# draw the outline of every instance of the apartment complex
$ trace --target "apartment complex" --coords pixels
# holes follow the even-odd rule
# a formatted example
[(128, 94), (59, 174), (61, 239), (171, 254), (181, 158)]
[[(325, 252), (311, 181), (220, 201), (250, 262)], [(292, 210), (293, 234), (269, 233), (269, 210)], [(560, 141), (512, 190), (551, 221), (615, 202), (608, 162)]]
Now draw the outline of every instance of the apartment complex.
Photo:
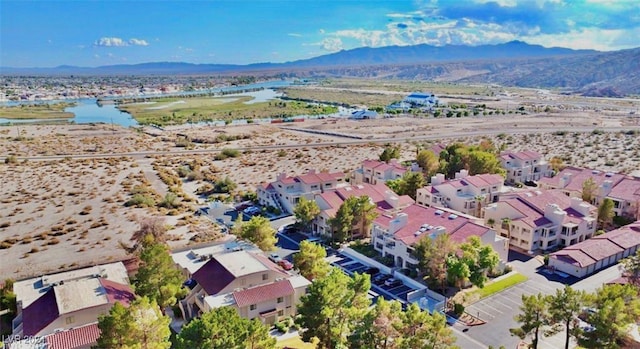
[(364, 160), (360, 168), (352, 172), (350, 181), (352, 185), (367, 183), (368, 184), (383, 184), (387, 181), (401, 178), (408, 169), (403, 166), (395, 159), (391, 159), (388, 164), (383, 161), (373, 160)]
[(341, 172), (332, 173), (324, 172), (318, 172), (314, 170), (310, 170), (307, 174), (291, 177), (288, 176), (284, 173), (279, 174), (274, 182), (260, 184), (257, 188), (257, 195), (259, 203), (264, 206), (273, 206), (285, 213), (292, 213), (294, 209), (302, 196), (312, 201), (314, 195), (349, 185), (345, 181), (345, 175)]
[(502, 191), (504, 180), (502, 176), (494, 174), (485, 174), (469, 176), (467, 170), (462, 170), (455, 175), (455, 179), (450, 180), (446, 180), (443, 174), (437, 174), (431, 178), (431, 184), (417, 190), (416, 203), (425, 206), (430, 206), (444, 208), (449, 208), (473, 216), (479, 217), (483, 206), (498, 200), (498, 195)]
[(302, 296), (311, 282), (301, 276), (289, 274), (267, 258), (262, 252), (251, 245), (232, 243), (173, 253), (172, 257), (181, 270), (192, 280), (190, 293), (179, 304), (185, 319), (189, 320), (215, 308), (230, 306), (235, 308), (241, 316), (250, 319), (259, 318), (263, 323), (271, 325), (285, 318), (296, 314), (296, 306)]
[(592, 237), (595, 231), (597, 212), (594, 206), (575, 197), (569, 197), (559, 190), (536, 190), (538, 191), (522, 192), (502, 197), (500, 201), (491, 204), (483, 209), (483, 217), (488, 226), (497, 226), (501, 235), (510, 238), (510, 244), (526, 251), (545, 250), (558, 246), (567, 246), (576, 244)]
[(499, 254), (501, 261), (506, 262), (508, 257), (508, 251), (509, 247), (507, 239), (500, 236), (492, 229), (481, 224), (478, 219), (447, 209), (420, 206), (415, 204), (407, 207), (395, 214), (383, 214), (376, 218), (373, 224), (371, 239), (373, 247), (384, 256), (389, 256), (393, 258), (396, 267), (407, 268), (415, 268), (418, 262), (413, 255), (413, 246), (420, 240), (426, 238), (432, 239), (441, 234), (448, 234), (451, 240), (457, 243), (465, 242), (471, 236), (478, 236), (484, 244), (488, 244)]
[(556, 176), (549, 178), (543, 178), (538, 182), (541, 189), (557, 189), (561, 190), (567, 195), (573, 197), (581, 197), (583, 188), (583, 183), (589, 179), (592, 179), (596, 186), (595, 196), (592, 204), (599, 205), (603, 198), (607, 197), (614, 187), (626, 177), (621, 174), (581, 168), (569, 166), (560, 171)]
[(521, 183), (532, 181), (538, 181), (542, 178), (551, 176), (553, 172), (549, 165), (549, 163), (543, 159), (542, 155), (534, 151), (523, 151), (519, 152), (503, 152), (499, 158), (503, 167), (506, 171), (506, 183), (510, 184)]
[[(313, 234), (329, 237), (333, 234), (330, 225), (330, 220), (335, 217), (336, 213), (342, 204), (350, 197), (356, 197), (367, 196), (376, 206), (379, 215), (384, 214), (391, 214), (414, 203), (413, 199), (406, 195), (400, 196), (396, 194), (383, 184), (377, 184), (376, 185), (364, 183), (349, 187), (340, 188), (334, 191), (322, 193), (315, 196), (315, 200), (322, 212), (313, 220), (312, 227)], [(369, 232), (362, 232), (360, 226), (353, 226), (352, 237), (368, 236)]]
[(53, 340), (60, 338), (74, 337), (72, 329), (83, 328), (91, 334), (88, 338), (93, 340), (83, 344), (88, 347), (95, 342), (99, 334), (96, 324), (100, 315), (107, 314), (116, 301), (128, 306), (136, 297), (130, 286), (126, 268), (122, 262), (114, 263), (33, 278), (15, 282), (13, 286), (16, 295), (17, 309), (17, 316), (13, 321), (12, 336), (16, 338), (23, 337), (43, 337)]

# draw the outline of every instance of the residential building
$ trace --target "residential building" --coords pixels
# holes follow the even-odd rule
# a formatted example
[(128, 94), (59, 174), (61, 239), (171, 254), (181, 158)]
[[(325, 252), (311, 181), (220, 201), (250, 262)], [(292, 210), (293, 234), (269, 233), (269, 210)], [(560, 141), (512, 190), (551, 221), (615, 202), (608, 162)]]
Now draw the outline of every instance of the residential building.
[(507, 239), (498, 235), (495, 230), (480, 224), (481, 220), (449, 209), (420, 206), (415, 204), (407, 207), (395, 214), (386, 214), (378, 216), (374, 221), (371, 238), (373, 247), (384, 256), (392, 257), (397, 268), (415, 268), (418, 262), (413, 255), (413, 246), (420, 240), (426, 238), (432, 239), (441, 234), (448, 234), (451, 240), (457, 243), (465, 242), (471, 236), (478, 236), (484, 244), (490, 245), (499, 255), (502, 262), (507, 262), (509, 248)]
[(590, 204), (599, 205), (603, 199), (609, 195), (613, 188), (626, 177), (621, 174), (581, 168), (578, 167), (568, 166), (553, 177), (547, 178), (541, 178), (538, 184), (542, 189), (560, 189), (567, 195), (573, 197), (582, 197), (583, 184), (587, 179), (591, 178), (594, 182), (597, 188), (594, 194), (594, 199)]
[(351, 119), (361, 120), (368, 119), (377, 119), (381, 116), (375, 111), (365, 110), (357, 110), (353, 112), (352, 112), (350, 116), (348, 117)]
[(345, 181), (345, 174), (340, 172), (335, 173), (319, 172), (310, 169), (306, 174), (290, 177), (283, 173), (279, 174), (274, 182), (260, 184), (257, 188), (257, 194), (259, 203), (264, 206), (273, 206), (285, 213), (292, 213), (294, 209), (302, 196), (312, 201), (314, 195), (349, 185)]
[(467, 170), (462, 170), (455, 174), (455, 179), (449, 180), (445, 180), (444, 174), (437, 174), (431, 178), (431, 184), (417, 190), (416, 203), (425, 206), (431, 206), (443, 208), (449, 208), (470, 215), (479, 217), (482, 207), (498, 200), (499, 193), (502, 191), (504, 180), (502, 176), (495, 174), (484, 174), (469, 176)]
[(311, 282), (301, 276), (289, 274), (270, 260), (260, 250), (247, 244), (231, 243), (173, 253), (172, 257), (181, 270), (191, 278), (191, 291), (179, 304), (185, 319), (189, 320), (213, 309), (225, 306), (234, 307), (242, 317), (250, 319), (259, 318), (263, 323), (271, 325), (287, 317), (296, 315), (296, 306), (302, 296)]
[(5, 342), (6, 349), (90, 349), (95, 346), (99, 337), (101, 332), (96, 322), (90, 324), (58, 331), (39, 337), (24, 337), (20, 341), (16, 336), (14, 341)]
[(614, 212), (616, 216), (630, 217), (636, 220), (640, 220), (640, 178), (625, 178), (616, 184), (606, 196), (614, 202)]
[[(397, 211), (414, 203), (413, 199), (406, 195), (400, 196), (396, 194), (383, 184), (370, 184), (364, 183), (349, 187), (340, 188), (334, 191), (322, 193), (315, 196), (315, 200), (321, 212), (314, 220), (312, 224), (312, 231), (314, 235), (319, 235), (331, 237), (332, 233), (330, 225), (330, 220), (335, 217), (336, 213), (342, 204), (350, 197), (356, 197), (367, 196), (376, 205), (378, 214), (388, 214)], [(362, 232), (360, 225), (353, 226), (352, 237), (368, 236), (370, 232)]]
[(364, 160), (360, 168), (353, 171), (351, 174), (350, 184), (354, 185), (366, 183), (373, 184), (383, 184), (387, 181), (402, 178), (404, 174), (408, 169), (400, 164), (396, 159), (391, 159), (388, 164), (383, 161), (375, 160)]
[(17, 305), (17, 316), (13, 321), (13, 337), (35, 336), (41, 337), (67, 330), (78, 328), (96, 323), (100, 315), (107, 314), (116, 301), (128, 306), (135, 296), (129, 284), (126, 268), (121, 262), (103, 265), (18, 281), (13, 284)]
[(549, 255), (549, 266), (555, 270), (580, 278), (596, 272), (616, 263), (620, 260), (636, 253), (640, 245), (640, 221), (625, 226), (574, 245), (566, 247)]
[(519, 152), (504, 152), (500, 155), (500, 159), (502, 166), (506, 171), (506, 183), (510, 184), (521, 183), (532, 181), (538, 181), (544, 177), (550, 177), (553, 173), (548, 162), (543, 159), (541, 154), (534, 151), (523, 151)]
[(559, 190), (537, 190), (528, 192), (521, 192), (502, 197), (500, 201), (490, 204), (483, 209), (483, 217), (488, 226), (499, 226), (498, 232), (503, 236), (510, 237), (510, 245), (526, 251), (546, 250), (559, 246), (567, 246), (576, 244), (592, 237), (595, 231), (597, 211), (594, 206), (575, 197), (569, 197)]

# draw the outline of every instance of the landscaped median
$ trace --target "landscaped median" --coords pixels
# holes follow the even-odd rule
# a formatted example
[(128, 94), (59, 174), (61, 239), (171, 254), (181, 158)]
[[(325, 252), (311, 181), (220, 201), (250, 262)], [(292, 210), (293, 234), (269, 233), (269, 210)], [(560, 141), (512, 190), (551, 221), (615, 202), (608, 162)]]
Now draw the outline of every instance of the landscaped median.
[(526, 276), (516, 272), (512, 272), (492, 282), (485, 285), (485, 287), (477, 290), (473, 291), (473, 294), (479, 296), (479, 299), (485, 298), (494, 294), (502, 291), (517, 284), (521, 283), (529, 279)]

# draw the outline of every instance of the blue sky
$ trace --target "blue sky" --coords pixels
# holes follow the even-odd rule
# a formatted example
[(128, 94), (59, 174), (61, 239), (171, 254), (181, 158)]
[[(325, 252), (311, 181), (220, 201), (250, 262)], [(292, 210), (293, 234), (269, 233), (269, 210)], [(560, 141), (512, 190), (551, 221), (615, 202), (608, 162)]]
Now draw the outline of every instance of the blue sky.
[(93, 66), (163, 61), (244, 64), (260, 62), (282, 62), (307, 58), (355, 47), (424, 44), (438, 45), (455, 44), (478, 45), (520, 40), (545, 46), (614, 50), (640, 46), (640, 0), (450, 0), (413, 1), (321, 0), (259, 0), (165, 1), (80, 0), (68, 1), (0, 0), (0, 66), (25, 67), (47, 67), (63, 65)]

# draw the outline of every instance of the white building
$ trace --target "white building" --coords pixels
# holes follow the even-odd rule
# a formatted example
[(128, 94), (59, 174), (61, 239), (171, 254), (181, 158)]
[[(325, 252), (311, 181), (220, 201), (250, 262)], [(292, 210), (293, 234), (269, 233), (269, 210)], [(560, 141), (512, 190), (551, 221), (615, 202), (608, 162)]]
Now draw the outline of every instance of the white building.
[(498, 200), (498, 196), (503, 187), (504, 179), (502, 176), (494, 174), (485, 174), (469, 176), (467, 170), (462, 170), (455, 175), (455, 179), (451, 180), (445, 180), (444, 174), (437, 174), (431, 178), (431, 184), (417, 190), (416, 203), (425, 206), (430, 206), (453, 209), (462, 213), (479, 217), (482, 207)]
[(478, 236), (484, 244), (490, 245), (499, 254), (501, 262), (506, 263), (508, 259), (508, 251), (509, 247), (507, 239), (498, 235), (495, 230), (480, 224), (481, 220), (451, 210), (411, 205), (394, 215), (381, 215), (374, 221), (371, 239), (373, 247), (384, 256), (393, 257), (396, 267), (407, 268), (415, 268), (418, 262), (413, 256), (413, 246), (420, 240), (426, 238), (432, 239), (441, 234), (448, 234), (451, 240), (457, 243), (466, 242), (470, 236)]
[(313, 200), (314, 195), (328, 191), (332, 191), (349, 185), (344, 181), (345, 175), (341, 172), (334, 173), (322, 172), (317, 172), (311, 169), (307, 174), (290, 177), (283, 173), (279, 174), (274, 182), (260, 184), (257, 188), (257, 194), (259, 203), (264, 206), (273, 206), (285, 213), (292, 213), (300, 198), (304, 197), (309, 200)]
[(592, 237), (596, 228), (596, 208), (592, 205), (583, 201), (579, 198), (571, 198), (558, 190), (523, 192), (504, 197), (498, 202), (490, 204), (483, 209), (483, 217), (488, 226), (497, 226), (501, 235), (510, 238), (510, 245), (526, 251), (547, 250), (559, 245), (567, 246), (576, 244)]
[(543, 159), (541, 154), (533, 151), (522, 151), (520, 152), (505, 152), (500, 155), (500, 159), (502, 166), (506, 171), (506, 183), (512, 184), (517, 183), (522, 183), (530, 181), (538, 181), (544, 177), (550, 177), (553, 173), (548, 162)]
[(538, 183), (541, 189), (560, 189), (567, 195), (574, 197), (581, 197), (584, 182), (590, 178), (594, 181), (596, 188), (594, 200), (590, 204), (599, 205), (604, 198), (608, 196), (615, 186), (623, 180), (625, 176), (621, 174), (590, 169), (568, 166), (553, 177), (549, 178), (541, 178)]
[(402, 101), (408, 103), (415, 106), (430, 107), (434, 107), (439, 104), (439, 100), (434, 94), (418, 92), (413, 92)]
[(351, 174), (350, 184), (355, 185), (364, 183), (373, 184), (383, 184), (387, 181), (402, 178), (405, 173), (409, 170), (400, 164), (396, 159), (391, 159), (388, 164), (383, 161), (373, 160), (364, 160), (360, 168), (353, 171)]

